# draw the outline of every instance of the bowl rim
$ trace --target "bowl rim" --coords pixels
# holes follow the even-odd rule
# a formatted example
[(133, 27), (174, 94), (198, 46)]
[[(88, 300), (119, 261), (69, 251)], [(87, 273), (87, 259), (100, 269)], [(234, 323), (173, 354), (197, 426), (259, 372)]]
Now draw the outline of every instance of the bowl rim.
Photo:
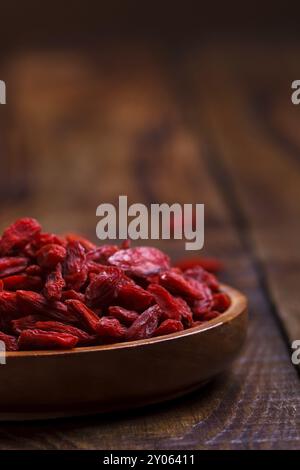
[(121, 349), (126, 349), (145, 346), (166, 341), (172, 341), (184, 337), (204, 332), (225, 324), (231, 321), (235, 318), (243, 313), (247, 309), (248, 301), (245, 295), (238, 290), (225, 284), (220, 284), (221, 291), (227, 293), (231, 299), (231, 305), (227, 310), (219, 316), (202, 324), (182, 331), (156, 337), (146, 339), (115, 343), (105, 345), (87, 346), (79, 347), (68, 350), (60, 350), (56, 349), (48, 350), (39, 350), (6, 352), (6, 357), (10, 358), (52, 356), (58, 356), (80, 354)]

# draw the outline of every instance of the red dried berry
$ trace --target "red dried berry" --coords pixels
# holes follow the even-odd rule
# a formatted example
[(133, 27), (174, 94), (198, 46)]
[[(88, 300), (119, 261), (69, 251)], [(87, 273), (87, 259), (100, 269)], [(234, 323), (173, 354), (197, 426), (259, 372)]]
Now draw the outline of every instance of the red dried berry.
[(139, 316), (137, 312), (132, 310), (128, 310), (119, 306), (110, 306), (108, 310), (110, 316), (117, 318), (118, 320), (126, 326), (130, 326)]
[(192, 308), (193, 315), (193, 319), (196, 320), (203, 321), (204, 315), (210, 311), (211, 311), (211, 304), (210, 302), (206, 300), (203, 300), (198, 303), (197, 303), (195, 307)]
[(3, 283), (5, 290), (9, 291), (24, 290), (40, 291), (42, 288), (42, 279), (38, 276), (31, 276), (27, 274), (20, 274), (18, 275), (10, 276), (3, 279)]
[(61, 300), (64, 301), (69, 299), (73, 299), (78, 300), (82, 302), (85, 302), (85, 296), (83, 293), (75, 291), (76, 290), (66, 290), (68, 291), (63, 291), (62, 294)]
[(98, 333), (99, 320), (100, 320), (96, 313), (91, 310), (83, 303), (78, 300), (69, 299), (65, 302), (69, 312), (76, 316), (81, 325), (85, 326), (87, 329), (93, 333)]
[(140, 276), (142, 277), (147, 276), (161, 272), (170, 268), (170, 261), (168, 256), (156, 248), (146, 247), (137, 247), (118, 251), (113, 255), (109, 257), (108, 261), (111, 265), (119, 267), (131, 275)]
[(131, 246), (131, 240), (129, 239), (125, 239), (127, 240), (123, 240), (121, 244), (121, 249), (129, 249)]
[(8, 335), (0, 331), (0, 341), (2, 341), (5, 345), (5, 350), (8, 351), (15, 351), (18, 349), (18, 345), (17, 340), (14, 336)]
[(203, 316), (210, 311), (211, 311), (213, 304), (213, 297), (211, 291), (208, 286), (205, 286), (204, 293), (205, 295), (203, 299), (195, 301), (192, 306), (193, 316), (194, 320), (204, 321), (203, 320)]
[(58, 264), (55, 270), (50, 273), (47, 278), (44, 289), (44, 293), (45, 297), (49, 300), (60, 300), (62, 295), (62, 291), (66, 284), (65, 281), (62, 276), (62, 269), (61, 264)]
[(29, 329), (22, 331), (19, 337), (18, 342), (19, 349), (23, 350), (42, 349), (71, 349), (75, 347), (78, 342), (78, 338), (73, 335), (65, 333), (49, 331), (45, 331), (36, 329)]
[(13, 319), (18, 318), (22, 315), (18, 308), (17, 301), (17, 297), (15, 292), (10, 292), (2, 291), (0, 294), (0, 328), (2, 329), (6, 328), (9, 321)]
[(178, 302), (176, 298), (171, 295), (165, 288), (159, 285), (155, 284), (151, 284), (148, 288), (149, 292), (154, 296), (155, 300), (163, 312), (163, 313), (166, 318), (170, 318), (178, 320), (181, 320), (182, 314), (182, 305)]
[(117, 295), (116, 293), (117, 303), (121, 306), (130, 310), (135, 310), (139, 312), (146, 310), (153, 302), (153, 296), (148, 292), (138, 285), (131, 282), (126, 282), (120, 284), (117, 289)]
[(163, 321), (160, 325), (154, 332), (153, 336), (160, 336), (170, 334), (175, 332), (182, 331), (184, 328), (181, 322), (180, 321), (171, 319), (166, 319), (168, 320)]
[(54, 301), (50, 302), (41, 294), (34, 292), (30, 291), (18, 290), (16, 294), (18, 309), (23, 315), (38, 314), (42, 315), (45, 319), (45, 317), (51, 318), (62, 322), (69, 323), (77, 323), (77, 316), (71, 314), (68, 309), (66, 305), (59, 301)]
[(205, 313), (202, 318), (202, 321), (206, 322), (215, 318), (219, 316), (220, 314), (219, 312), (215, 311), (212, 311)]
[(25, 269), (25, 273), (31, 276), (42, 276), (42, 268), (40, 266), (33, 264), (32, 264)]
[(37, 253), (37, 261), (39, 265), (43, 268), (47, 270), (51, 270), (55, 268), (57, 264), (63, 262), (66, 256), (66, 250), (63, 246), (56, 244), (49, 244), (43, 246)]
[(37, 249), (40, 249), (42, 246), (50, 244), (54, 244), (64, 246), (66, 246), (66, 241), (61, 237), (55, 234), (49, 233), (43, 233), (41, 232), (36, 235), (34, 239), (34, 243)]
[(122, 271), (120, 269), (113, 267), (109, 267), (104, 272), (97, 274), (92, 278), (90, 283), (86, 290), (85, 295), (87, 302), (90, 307), (102, 307), (107, 306), (116, 299), (117, 291), (117, 287), (123, 275)]
[(158, 322), (161, 315), (161, 310), (158, 305), (154, 305), (149, 308), (139, 316), (127, 331), (126, 338), (128, 340), (137, 340), (149, 338), (152, 336), (158, 325)]
[(114, 245), (103, 245), (100, 247), (98, 247), (90, 251), (87, 255), (87, 260), (89, 261), (93, 261), (99, 263), (106, 264), (110, 256), (114, 254), (119, 250), (118, 246)]
[(160, 277), (161, 284), (170, 292), (175, 295), (187, 297), (191, 299), (199, 299), (203, 298), (203, 287), (201, 283), (197, 281), (193, 280), (194, 282), (189, 281), (185, 279), (183, 275), (176, 272), (170, 270), (162, 274)]
[(29, 242), (31, 243), (27, 243), (22, 249), (22, 254), (27, 257), (29, 258), (33, 258), (33, 260), (36, 256), (37, 248), (35, 242)]
[(7, 228), (4, 232), (0, 241), (0, 255), (4, 256), (7, 255), (14, 249), (23, 247), (32, 240), (35, 235), (41, 230), (40, 224), (34, 219), (30, 218), (24, 218), (18, 220)]
[(97, 330), (98, 336), (101, 338), (109, 338), (121, 340), (121, 339), (125, 338), (126, 332), (127, 331), (125, 327), (120, 323), (118, 319), (114, 318), (106, 317), (102, 317), (99, 322)]
[(69, 233), (65, 235), (67, 242), (79, 242), (84, 248), (86, 252), (89, 252), (96, 249), (97, 248), (95, 244), (88, 240), (84, 237), (77, 234), (71, 233)]
[(230, 298), (226, 293), (218, 293), (213, 295), (213, 302), (212, 309), (218, 312), (222, 313), (226, 311), (229, 307), (231, 303)]
[(79, 290), (87, 280), (88, 271), (86, 265), (86, 259), (85, 250), (81, 243), (77, 241), (70, 241), (67, 246), (67, 252), (65, 261), (63, 267), (64, 277), (68, 289), (72, 289)]
[(184, 273), (184, 277), (188, 280), (193, 279), (201, 283), (203, 283), (207, 285), (210, 289), (214, 291), (218, 291), (220, 287), (216, 277), (213, 274), (206, 271), (202, 268), (198, 266), (191, 269), (186, 270)]
[(78, 344), (82, 345), (86, 345), (91, 344), (95, 339), (95, 337), (80, 329), (76, 327), (59, 322), (53, 321), (37, 321), (34, 326), (37, 329), (47, 331), (53, 331), (65, 333), (70, 334), (78, 338)]
[(112, 267), (110, 266), (100, 264), (94, 261), (91, 261), (87, 260), (86, 262), (86, 266), (90, 277), (91, 274), (107, 273)]
[(36, 324), (41, 318), (40, 316), (36, 315), (29, 315), (13, 320), (11, 322), (11, 328), (13, 332), (19, 335), (23, 330), (33, 328)]
[(191, 309), (187, 303), (184, 299), (180, 297), (176, 297), (176, 302), (181, 314), (181, 321), (184, 325), (187, 328), (191, 327), (191, 326), (193, 322), (193, 314)]
[(2, 257), (4, 258), (0, 258), (0, 276), (1, 278), (13, 275), (24, 271), (26, 268), (28, 264), (28, 259), (23, 257)]

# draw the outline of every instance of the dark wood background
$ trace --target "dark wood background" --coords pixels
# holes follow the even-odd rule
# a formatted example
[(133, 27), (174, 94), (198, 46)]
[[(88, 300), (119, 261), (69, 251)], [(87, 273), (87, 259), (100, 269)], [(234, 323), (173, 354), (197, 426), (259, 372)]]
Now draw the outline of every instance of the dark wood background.
[[(79, 31), (80, 14), (70, 26), (65, 10), (50, 36), (51, 20), (46, 29), (29, 13), (27, 25), (18, 36), (9, 33), (9, 25), (3, 19), (0, 76), (7, 84), (7, 106), (0, 106), (0, 193), (1, 227), (22, 214), (38, 217), (46, 229), (62, 232), (70, 229), (95, 237), (96, 207), (102, 202), (115, 202), (119, 194), (127, 194), (130, 202), (203, 202), (206, 208), (205, 254), (220, 257), (226, 265), (222, 278), (248, 294), (250, 305), (249, 337), (244, 352), (229, 371), (199, 392), (170, 403), (122, 414), (33, 423), (0, 423), (0, 449), (295, 449), (300, 447), (300, 385), (298, 372), (291, 362), (291, 341), (300, 338), (299, 268), (300, 264), (300, 145), (299, 128), (300, 108), (291, 104), (291, 81), (300, 78), (300, 44), (295, 35), (295, 19), (282, 17), (283, 34), (275, 34), (276, 21), (267, 35), (262, 25), (268, 11), (262, 7), (257, 36), (250, 23), (258, 18), (254, 12), (243, 24), (247, 33), (235, 34), (219, 20), (215, 25), (212, 9), (208, 26), (203, 18), (192, 21), (193, 14), (183, 15), (185, 30), (181, 35), (179, 12), (172, 23), (172, 12), (164, 6), (158, 27), (151, 30), (151, 16), (141, 24), (133, 21), (127, 9), (124, 21), (107, 7), (103, 16), (116, 26), (113, 34), (98, 34), (95, 18)], [(184, 245), (180, 241), (159, 244), (175, 258), (184, 256)], [(22, 7), (16, 16), (15, 26), (22, 23)], [(70, 34), (60, 35), (66, 24)], [(227, 11), (231, 23), (236, 17)], [(130, 35), (130, 24), (135, 33)]]

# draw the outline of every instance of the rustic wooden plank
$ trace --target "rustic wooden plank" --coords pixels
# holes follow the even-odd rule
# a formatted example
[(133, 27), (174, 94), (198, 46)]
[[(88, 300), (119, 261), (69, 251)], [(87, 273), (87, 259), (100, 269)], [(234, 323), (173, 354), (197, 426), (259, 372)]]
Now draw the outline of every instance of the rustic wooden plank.
[[(142, 54), (135, 50), (126, 51), (119, 49), (112, 57), (98, 56), (98, 65), (86, 56), (67, 56), (57, 71), (53, 72), (53, 55), (34, 56), (22, 63), (19, 58), (11, 67), (11, 76), (15, 81), (17, 101), (14, 119), (16, 132), (26, 144), (33, 177), (31, 181), (32, 196), (21, 205), (13, 206), (6, 214), (22, 214), (25, 210), (41, 217), (48, 228), (59, 230), (78, 228), (88, 232), (94, 232), (95, 220), (92, 208), (100, 202), (98, 198), (108, 201), (128, 190), (131, 199), (146, 202), (157, 201), (202, 202), (206, 203), (206, 253), (220, 255), (228, 265), (223, 279), (244, 291), (251, 300), (251, 317), (248, 341), (244, 353), (228, 373), (203, 390), (171, 403), (114, 416), (100, 416), (44, 423), (3, 423), (0, 429), (0, 448), (45, 449), (67, 448), (82, 449), (131, 449), (298, 448), (300, 439), (299, 382), (268, 302), (258, 280), (256, 267), (236, 225), (235, 215), (207, 159), (206, 130), (202, 129), (196, 138), (184, 121), (184, 114), (180, 108), (181, 93), (174, 88), (171, 74), (161, 64), (161, 56), (143, 49)], [(184, 255), (183, 244), (174, 242), (160, 245), (176, 257)], [(57, 179), (62, 168), (68, 171), (67, 187)], [(81, 179), (76, 186), (78, 172), (83, 163), (90, 165), (88, 173), (81, 173)], [(25, 65), (29, 79), (21, 84), (18, 78)], [(101, 161), (100, 176), (98, 157), (106, 151), (106, 155)], [(73, 79), (73, 90), (69, 95), (66, 90)], [(85, 73), (81, 71), (82, 60), (85, 65)], [(32, 76), (38, 77), (32, 85)], [(25, 129), (21, 124), (27, 120)]]
[[(295, 129), (295, 116), (299, 117), (300, 108), (295, 109), (290, 100), (291, 91), (290, 84), (299, 74), (299, 64), (295, 62), (296, 52), (295, 47), (266, 47), (249, 45), (236, 46), (231, 43), (222, 47), (211, 47), (194, 53), (189, 62), (189, 77), (192, 77), (193, 89), (190, 95), (190, 104), (195, 103), (195, 96), (198, 97), (197, 105), (190, 108), (194, 121), (201, 119), (208, 136), (212, 162), (220, 177), (219, 182), (226, 186), (229, 203), (234, 210), (237, 222), (244, 235), (244, 240), (262, 268), (262, 282), (266, 282), (280, 318), (290, 341), (300, 338), (300, 309), (298, 292), (300, 261), (299, 239), (300, 235), (300, 193), (299, 146), (285, 130), (293, 131), (289, 124), (293, 120)], [(278, 120), (279, 110), (276, 108), (285, 96), (284, 112), (289, 116), (287, 121), (284, 115)], [(191, 83), (185, 83), (187, 94), (189, 94)], [(275, 110), (269, 109), (273, 101)]]

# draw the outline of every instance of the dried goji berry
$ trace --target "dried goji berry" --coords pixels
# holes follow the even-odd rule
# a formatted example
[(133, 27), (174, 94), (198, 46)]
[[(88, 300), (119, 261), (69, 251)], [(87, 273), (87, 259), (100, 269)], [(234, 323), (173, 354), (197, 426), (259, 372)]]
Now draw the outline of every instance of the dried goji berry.
[(71, 233), (69, 233), (65, 235), (67, 242), (80, 242), (81, 245), (85, 248), (86, 252), (91, 252), (89, 251), (94, 250), (97, 248), (96, 245), (84, 237), (77, 234)]
[(140, 277), (147, 276), (161, 272), (170, 268), (170, 261), (168, 256), (156, 248), (150, 247), (137, 247), (118, 251), (113, 255), (109, 257), (108, 262), (112, 265), (119, 267), (131, 275), (142, 276)]
[(205, 313), (202, 318), (202, 321), (206, 321), (205, 322), (213, 319), (219, 316), (220, 314), (219, 312), (215, 311), (211, 311), (206, 313)]
[(112, 267), (110, 266), (104, 265), (94, 261), (88, 260), (86, 262), (86, 267), (88, 271), (89, 275), (94, 274), (104, 273), (109, 272), (109, 269), (107, 269)]
[(119, 269), (114, 267), (110, 267), (103, 272), (94, 276), (91, 281), (86, 290), (85, 295), (87, 302), (90, 307), (99, 307), (108, 306), (116, 298), (117, 292), (117, 287), (119, 282), (123, 275), (122, 271)]
[(36, 276), (41, 276), (42, 274), (42, 268), (40, 266), (33, 264), (32, 264), (25, 269), (25, 273), (29, 275)]
[(169, 319), (167, 319), (161, 323), (159, 327), (155, 329), (153, 336), (159, 336), (169, 334), (183, 330), (183, 326), (181, 322), (177, 320)]
[(63, 246), (56, 244), (49, 244), (43, 246), (37, 253), (37, 261), (40, 266), (45, 269), (50, 270), (55, 269), (57, 264), (63, 262), (66, 256), (66, 250)]
[(176, 298), (171, 295), (165, 288), (159, 285), (155, 284), (151, 284), (148, 288), (149, 292), (154, 296), (155, 300), (163, 312), (163, 313), (166, 318), (170, 318), (178, 320), (181, 320), (182, 314), (182, 305), (178, 302)]
[(28, 242), (30, 242), (37, 233), (40, 232), (41, 228), (40, 224), (34, 219), (30, 218), (23, 218), (18, 220), (7, 228), (3, 233), (2, 237), (0, 240), (0, 254), (3, 256), (8, 255), (13, 249), (20, 248), (24, 247)]
[(76, 316), (81, 325), (84, 325), (87, 329), (93, 333), (97, 333), (100, 320), (96, 313), (91, 310), (83, 303), (78, 300), (70, 299), (65, 302), (67, 305), (68, 309), (72, 314)]
[(63, 238), (55, 234), (51, 233), (46, 233), (40, 232), (36, 234), (34, 238), (34, 242), (36, 246), (38, 249), (45, 245), (52, 244), (57, 244), (62, 246), (66, 246), (66, 240)]
[(37, 250), (36, 244), (33, 242), (29, 242), (31, 243), (27, 243), (22, 249), (22, 254), (27, 257), (30, 258), (35, 259)]
[(109, 317), (102, 317), (99, 322), (97, 329), (98, 336), (101, 338), (109, 338), (116, 339), (120, 340), (124, 338), (126, 334), (126, 327), (125, 327), (120, 323), (118, 319)]
[(106, 264), (110, 256), (111, 256), (116, 253), (119, 249), (117, 245), (103, 245), (100, 247), (98, 247), (92, 250), (87, 253), (87, 260), (90, 261), (94, 261), (94, 262)]
[(116, 299), (118, 304), (125, 308), (131, 310), (135, 310), (139, 312), (146, 310), (150, 305), (153, 301), (153, 296), (147, 291), (138, 285), (132, 282), (133, 283), (121, 283), (117, 288)]
[(2, 257), (4, 258), (0, 258), (0, 276), (1, 278), (13, 275), (24, 271), (26, 268), (28, 264), (28, 258), (20, 257)]
[(19, 310), (17, 303), (17, 297), (15, 292), (10, 292), (2, 291), (0, 294), (0, 325), (1, 329), (6, 327), (8, 322), (13, 319), (18, 318), (22, 315)]
[(196, 300), (192, 305), (193, 316), (194, 320), (198, 320), (202, 321), (204, 315), (210, 311), (212, 311), (211, 310), (213, 306), (213, 297), (211, 291), (208, 287), (206, 285), (203, 291), (205, 293), (204, 298), (200, 300)]
[(216, 277), (213, 274), (206, 271), (202, 268), (198, 266), (191, 269), (186, 270), (184, 273), (184, 277), (188, 279), (188, 280), (193, 279), (201, 283), (205, 283), (210, 289), (214, 291), (218, 291), (220, 287)]
[(206, 299), (200, 301), (198, 301), (192, 309), (193, 315), (194, 320), (202, 320), (205, 314), (211, 311), (212, 302)]
[(108, 310), (110, 315), (111, 316), (116, 318), (122, 323), (127, 326), (129, 326), (137, 319), (139, 315), (136, 311), (130, 310), (128, 310), (119, 306), (110, 306)]
[(42, 279), (38, 276), (31, 276), (27, 274), (17, 274), (19, 275), (10, 276), (3, 279), (3, 283), (5, 290), (12, 291), (21, 290), (25, 290), (40, 291), (42, 288)]
[(86, 265), (86, 259), (85, 250), (81, 243), (77, 241), (70, 241), (67, 246), (67, 253), (65, 261), (63, 267), (64, 277), (68, 289), (72, 289), (79, 290), (87, 280), (87, 276), (88, 272)]
[(83, 345), (87, 345), (92, 343), (95, 339), (95, 337), (80, 329), (76, 327), (59, 322), (53, 321), (37, 321), (33, 327), (40, 330), (49, 331), (53, 331), (65, 333), (70, 334), (78, 338), (78, 344)]
[(18, 290), (16, 293), (18, 310), (20, 312), (24, 315), (29, 315), (33, 313), (42, 315), (45, 319), (45, 317), (51, 318), (62, 322), (69, 323), (73, 323), (77, 322), (77, 317), (70, 312), (65, 304), (59, 301), (53, 301), (49, 302), (43, 295), (35, 292), (22, 290)]
[(60, 262), (56, 267), (56, 269), (50, 273), (47, 277), (46, 284), (45, 282), (44, 293), (45, 297), (49, 300), (60, 300), (62, 295), (62, 291), (66, 284), (65, 281), (62, 276), (62, 268)]
[(125, 239), (127, 240), (123, 240), (121, 244), (121, 249), (129, 249), (131, 246), (131, 240), (129, 239)]
[(78, 343), (78, 339), (76, 336), (66, 333), (57, 332), (40, 330), (36, 329), (29, 329), (27, 330), (23, 330), (20, 335), (18, 341), (18, 345), (21, 350), (28, 349), (26, 350), (35, 349), (70, 349), (75, 347)]
[(158, 322), (161, 314), (161, 310), (158, 304), (150, 307), (137, 318), (127, 331), (126, 336), (126, 340), (137, 340), (149, 338), (152, 336), (158, 325)]
[(18, 345), (17, 340), (14, 336), (8, 335), (0, 331), (0, 341), (2, 341), (5, 345), (5, 350), (8, 351), (15, 351), (18, 349)]
[(231, 303), (230, 298), (226, 293), (218, 293), (213, 295), (213, 307), (212, 305), (213, 310), (223, 313), (224, 312), (228, 309)]
[(14, 333), (19, 334), (25, 329), (33, 328), (36, 324), (41, 318), (41, 316), (35, 315), (28, 315), (18, 319), (12, 320), (11, 323), (11, 328)]
[(193, 314), (191, 309), (187, 303), (184, 299), (180, 297), (176, 297), (176, 302), (181, 314), (181, 321), (184, 325), (187, 328), (191, 326), (193, 322)]
[(202, 284), (196, 281), (193, 283), (184, 278), (184, 276), (176, 272), (170, 270), (162, 274), (160, 278), (161, 284), (170, 292), (175, 295), (187, 297), (193, 299), (199, 299), (203, 298), (203, 293)]
[(64, 301), (69, 299), (73, 299), (78, 300), (82, 302), (85, 302), (85, 296), (83, 293), (75, 291), (76, 290), (66, 290), (68, 291), (63, 291), (62, 294), (61, 300)]

